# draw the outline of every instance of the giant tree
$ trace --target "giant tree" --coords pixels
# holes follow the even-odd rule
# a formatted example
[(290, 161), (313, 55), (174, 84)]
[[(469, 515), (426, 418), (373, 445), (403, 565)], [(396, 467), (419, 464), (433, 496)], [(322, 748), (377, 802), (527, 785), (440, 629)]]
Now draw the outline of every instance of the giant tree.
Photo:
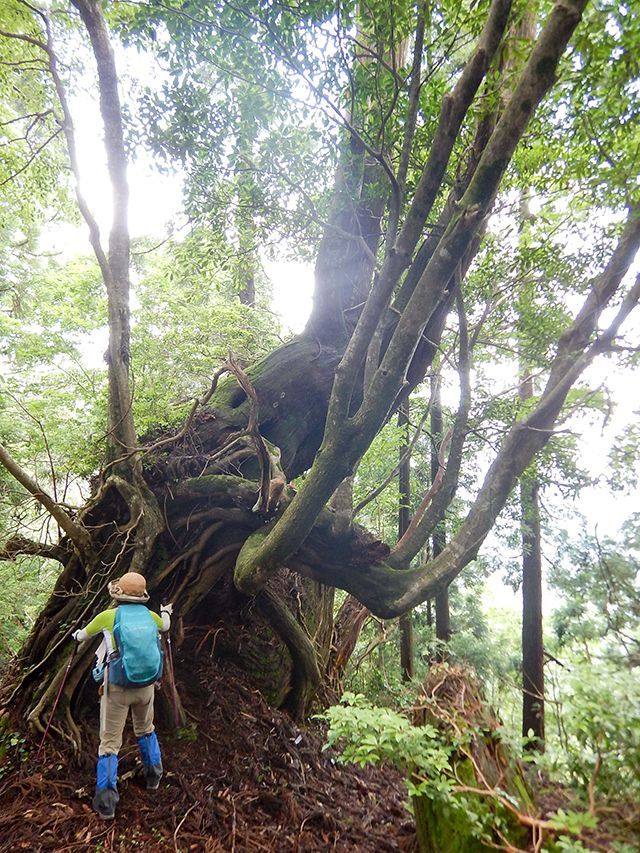
[[(286, 71), (293, 84), (283, 93), (293, 104), (303, 91), (338, 122), (334, 184), (317, 251), (314, 307), (304, 332), (248, 367), (233, 358), (211, 367), (211, 385), (194, 404), (181, 429), (137, 436), (130, 376), (128, 188), (126, 147), (108, 3), (75, 0), (67, 10), (92, 46), (113, 195), (113, 223), (107, 247), (79, 189), (77, 196), (108, 297), (108, 418), (104, 463), (94, 478), (92, 498), (76, 509), (59, 504), (3, 446), (0, 462), (55, 518), (63, 533), (55, 548), (17, 536), (4, 544), (3, 557), (39, 551), (61, 562), (62, 571), (6, 685), (6, 695), (37, 728), (57, 691), (72, 631), (107, 602), (107, 581), (129, 569), (144, 572), (153, 601), (173, 598), (187, 643), (215, 629), (215, 649), (242, 664), (274, 702), (302, 715), (321, 679), (331, 639), (333, 588), (344, 589), (380, 617), (395, 617), (441, 592), (475, 557), (521, 474), (550, 439), (569, 393), (593, 358), (610, 349), (640, 295), (640, 283), (626, 278), (640, 241), (637, 201), (622, 194), (607, 201), (627, 213), (609, 253), (575, 289), (583, 304), (559, 331), (541, 394), (509, 425), (464, 519), (437, 556), (420, 565), (412, 564), (454, 499), (469, 430), (470, 351), (494, 305), (492, 294), (477, 315), (466, 278), (482, 249), (496, 201), (507, 199), (510, 163), (534, 143), (540, 115), (557, 134), (569, 133), (577, 119), (572, 96), (591, 55), (590, 27), (605, 26), (621, 38), (615, 9), (594, 9), (591, 24), (582, 22), (587, 0), (564, 0), (545, 9), (536, 40), (506, 80), (501, 54), (514, 16), (511, 0), (494, 0), (477, 8), (458, 1), (433, 9), (408, 3), (388, 4), (311, 8), (274, 4), (149, 4), (147, 31), (164, 18), (160, 36), (195, 44), (199, 76), (211, 55), (196, 40), (229, 38), (273, 58), (272, 73)], [(400, 541), (392, 549), (330, 507), (332, 495), (353, 471), (380, 429), (427, 374), (450, 323), (458, 324), (454, 347), (461, 388), (443, 477)], [(77, 167), (74, 130), (56, 45), (60, 24), (44, 9), (15, 0), (20, 13), (1, 38), (28, 45), (50, 81), (51, 107), (64, 130), (72, 171)], [(88, 694), (84, 677), (92, 651), (86, 648), (74, 663), (62, 701), (67, 731), (78, 734), (74, 721)], [(343, 73), (319, 80), (310, 73), (322, 55), (310, 47), (303, 64), (303, 36), (318, 26), (332, 59), (343, 58)], [(621, 48), (614, 37), (598, 41), (599, 72), (604, 80)], [(631, 55), (623, 73), (616, 69), (616, 85), (622, 91), (635, 74)], [(556, 172), (538, 148), (534, 176), (543, 184), (545, 171)], [(605, 141), (625, 143), (618, 122)], [(262, 83), (273, 96), (275, 79), (265, 72)], [(613, 309), (604, 326), (599, 319), (608, 306)], [(235, 72), (248, 79), (246, 63)], [(596, 96), (608, 87), (595, 81)], [(182, 95), (198, 94), (185, 84)], [(267, 124), (255, 138), (268, 136)]]

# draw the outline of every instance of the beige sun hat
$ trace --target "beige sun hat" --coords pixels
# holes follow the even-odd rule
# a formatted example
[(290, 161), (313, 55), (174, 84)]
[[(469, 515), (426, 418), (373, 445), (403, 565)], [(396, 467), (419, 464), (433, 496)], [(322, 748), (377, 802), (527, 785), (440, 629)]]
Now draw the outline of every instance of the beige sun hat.
[(135, 572), (130, 572), (123, 575), (120, 579), (109, 582), (109, 593), (116, 601), (140, 603), (145, 602), (149, 600), (149, 596), (146, 590), (146, 581), (143, 575)]

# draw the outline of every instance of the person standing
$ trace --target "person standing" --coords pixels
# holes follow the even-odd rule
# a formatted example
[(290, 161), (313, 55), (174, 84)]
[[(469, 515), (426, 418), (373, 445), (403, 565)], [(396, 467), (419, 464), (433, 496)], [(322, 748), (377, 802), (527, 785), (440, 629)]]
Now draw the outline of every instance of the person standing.
[(82, 642), (103, 633), (103, 645), (98, 649), (106, 663), (97, 665), (98, 677), (102, 676), (100, 716), (100, 739), (96, 772), (96, 785), (93, 807), (104, 820), (113, 819), (119, 798), (117, 789), (118, 753), (122, 745), (124, 728), (130, 709), (134, 731), (141, 754), (147, 790), (158, 789), (163, 772), (160, 748), (154, 726), (154, 703), (155, 683), (161, 677), (163, 653), (160, 649), (159, 632), (169, 631), (172, 604), (163, 605), (159, 615), (147, 608), (146, 603), (149, 599), (144, 576), (135, 572), (128, 572), (118, 580), (109, 583), (109, 592), (116, 606), (102, 611), (84, 627), (74, 632), (73, 639)]

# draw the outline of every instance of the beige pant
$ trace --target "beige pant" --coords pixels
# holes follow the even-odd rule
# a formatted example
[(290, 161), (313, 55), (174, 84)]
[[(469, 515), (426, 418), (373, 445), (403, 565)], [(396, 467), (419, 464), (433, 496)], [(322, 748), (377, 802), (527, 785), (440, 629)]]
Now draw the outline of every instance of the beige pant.
[(148, 734), (154, 730), (154, 684), (137, 688), (122, 687), (117, 685), (109, 684), (101, 699), (99, 756), (112, 753), (117, 755), (122, 745), (123, 733), (129, 711), (131, 709), (134, 733), (138, 737)]

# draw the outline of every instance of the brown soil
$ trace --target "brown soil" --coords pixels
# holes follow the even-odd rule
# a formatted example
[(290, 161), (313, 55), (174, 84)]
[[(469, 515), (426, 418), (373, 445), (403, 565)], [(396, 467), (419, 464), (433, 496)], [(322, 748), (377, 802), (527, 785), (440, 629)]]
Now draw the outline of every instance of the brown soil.
[(209, 661), (187, 669), (185, 662), (177, 662), (181, 673), (189, 678), (191, 688), (178, 684), (193, 726), (192, 738), (176, 738), (168, 727), (158, 726), (166, 774), (158, 791), (146, 792), (130, 723), (120, 756), (119, 781), (120, 802), (114, 821), (102, 822), (92, 810), (97, 720), (87, 720), (83, 728), (85, 744), (79, 757), (50, 736), (37, 765), (34, 745), (16, 766), (5, 757), (4, 777), (0, 781), (0, 850), (59, 851), (284, 851), (376, 851), (412, 851), (416, 845), (412, 819), (406, 809), (406, 793), (402, 777), (392, 769), (361, 769), (337, 764), (335, 755), (324, 750), (320, 725), (299, 727), (288, 716), (270, 708), (259, 693), (248, 688), (240, 673), (228, 665)]

